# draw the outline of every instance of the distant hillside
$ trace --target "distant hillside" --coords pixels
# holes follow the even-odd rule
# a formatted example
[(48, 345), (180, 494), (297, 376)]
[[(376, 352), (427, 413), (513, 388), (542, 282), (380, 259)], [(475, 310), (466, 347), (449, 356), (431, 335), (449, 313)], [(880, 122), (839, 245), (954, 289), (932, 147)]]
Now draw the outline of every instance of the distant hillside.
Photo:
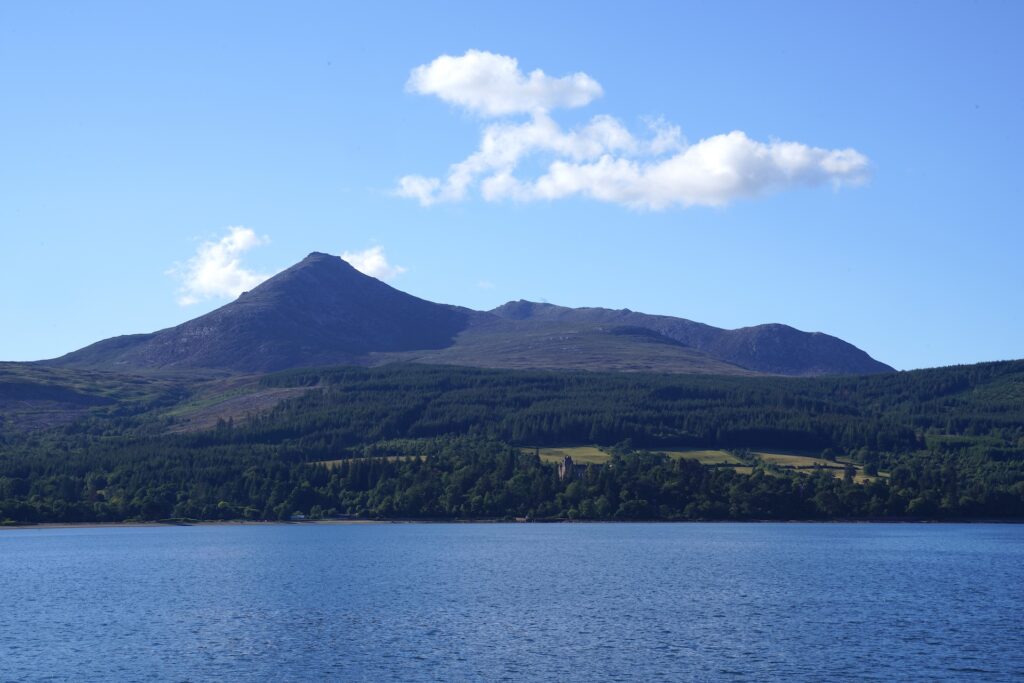
[(422, 300), (363, 274), (336, 256), (316, 252), (225, 306), (180, 325), (153, 333), (128, 335), (105, 340), (45, 363), (55, 366), (130, 371), (150, 370), (167, 371), (202, 369), (249, 373), (331, 364), (374, 365), (402, 361), (498, 368), (571, 369), (734, 375), (755, 374), (805, 375), (870, 374), (893, 371), (852, 345), (829, 335), (803, 332), (784, 325), (763, 325), (735, 330), (724, 330), (684, 319), (600, 308), (573, 309), (525, 301), (511, 302), (487, 313)]
[(862, 350), (838, 338), (818, 332), (806, 333), (782, 324), (769, 324), (730, 330), (726, 330), (680, 318), (639, 313), (627, 309), (581, 308), (576, 309), (522, 300), (507, 303), (490, 312), (507, 320), (626, 326), (647, 329), (724, 362), (758, 372), (787, 375), (871, 374), (894, 371), (892, 367), (875, 360)]
[(379, 354), (374, 361), (412, 361), (422, 363), (508, 369), (553, 369), (634, 372), (663, 372), (681, 374), (750, 375), (759, 373), (725, 361), (645, 327), (624, 325), (604, 325), (587, 322), (562, 322), (558, 321), (489, 319), (480, 319), (458, 335), (453, 345), (440, 349), (394, 354)]

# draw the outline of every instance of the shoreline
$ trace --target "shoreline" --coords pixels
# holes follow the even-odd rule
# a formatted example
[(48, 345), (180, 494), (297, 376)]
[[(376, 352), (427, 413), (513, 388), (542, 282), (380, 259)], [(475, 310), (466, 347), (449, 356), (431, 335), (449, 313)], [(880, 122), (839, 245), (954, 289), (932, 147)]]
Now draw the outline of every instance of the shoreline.
[(391, 519), (338, 519), (285, 521), (273, 520), (221, 520), (114, 522), (65, 522), (19, 523), (0, 526), (0, 531), (77, 529), (201, 527), (206, 526), (333, 526), (411, 524), (621, 524), (846, 524), (876, 524), (880, 525), (911, 524), (953, 525), (976, 524), (1002, 524), (1009, 525), (1024, 524), (1024, 519), (890, 519), (780, 520), (769, 519), (747, 520), (578, 520), (562, 519), (538, 520), (481, 518), (477, 519), (419, 519), (395, 518)]

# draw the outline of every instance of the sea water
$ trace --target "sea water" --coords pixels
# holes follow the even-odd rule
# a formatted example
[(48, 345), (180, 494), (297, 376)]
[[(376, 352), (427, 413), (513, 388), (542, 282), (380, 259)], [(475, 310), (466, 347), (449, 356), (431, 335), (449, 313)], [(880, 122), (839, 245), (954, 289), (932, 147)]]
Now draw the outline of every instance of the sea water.
[(0, 680), (147, 681), (520, 680), (957, 680), (1024, 680), (1024, 525), (833, 524), (717, 524), (314, 524), (0, 530)]

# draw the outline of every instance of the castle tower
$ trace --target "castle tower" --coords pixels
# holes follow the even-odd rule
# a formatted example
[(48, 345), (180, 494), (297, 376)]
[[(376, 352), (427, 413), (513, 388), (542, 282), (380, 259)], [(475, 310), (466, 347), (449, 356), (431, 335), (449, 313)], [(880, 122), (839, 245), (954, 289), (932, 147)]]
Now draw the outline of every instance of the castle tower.
[(559, 479), (563, 481), (574, 477), (575, 471), (575, 467), (572, 458), (569, 456), (565, 456), (560, 464), (558, 469)]

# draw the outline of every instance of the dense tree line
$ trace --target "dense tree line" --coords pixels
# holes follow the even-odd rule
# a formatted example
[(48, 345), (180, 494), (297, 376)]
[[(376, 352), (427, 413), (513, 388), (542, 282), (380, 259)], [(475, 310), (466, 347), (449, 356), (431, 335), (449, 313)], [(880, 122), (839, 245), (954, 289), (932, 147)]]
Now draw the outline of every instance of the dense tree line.
[(760, 465), (748, 476), (727, 467), (706, 467), (693, 460), (667, 458), (663, 454), (618, 447), (608, 464), (585, 466), (577, 476), (560, 480), (556, 468), (540, 461), (534, 453), (496, 442), (462, 437), (445, 437), (415, 443), (420, 456), (345, 459), (331, 466), (283, 460), (272, 449), (231, 446), (195, 447), (148, 443), (126, 452), (106, 445), (66, 458), (37, 456), (15, 468), (7, 460), (0, 482), (0, 519), (20, 522), (61, 521), (69, 522), (177, 519), (288, 519), (297, 512), (311, 518), (345, 515), (361, 517), (451, 519), (500, 518), (625, 520), (653, 519), (676, 520), (959, 518), (1024, 516), (1024, 471), (1019, 464), (980, 462), (958, 456), (925, 454), (906, 458), (888, 478), (861, 485), (823, 472), (811, 475), (779, 472)]
[[(146, 405), (102, 405), (72, 423), (30, 433), (4, 428), (0, 442), (0, 521), (114, 521), (130, 519), (286, 519), (292, 515), (427, 518), (733, 519), (932, 518), (1024, 517), (1024, 363), (998, 363), (860, 378), (737, 378), (550, 372), (518, 372), (411, 366), (293, 371), (264, 377), (264, 387), (308, 387), (308, 391), (262, 414), (222, 421), (216, 428), (196, 433), (174, 433), (173, 402), (149, 397)], [(685, 447), (756, 448), (840, 453), (890, 477), (861, 484), (823, 472), (811, 475), (780, 471), (757, 463), (752, 474), (657, 455), (657, 448)], [(588, 467), (566, 481), (525, 446), (620, 443), (608, 465)]]

